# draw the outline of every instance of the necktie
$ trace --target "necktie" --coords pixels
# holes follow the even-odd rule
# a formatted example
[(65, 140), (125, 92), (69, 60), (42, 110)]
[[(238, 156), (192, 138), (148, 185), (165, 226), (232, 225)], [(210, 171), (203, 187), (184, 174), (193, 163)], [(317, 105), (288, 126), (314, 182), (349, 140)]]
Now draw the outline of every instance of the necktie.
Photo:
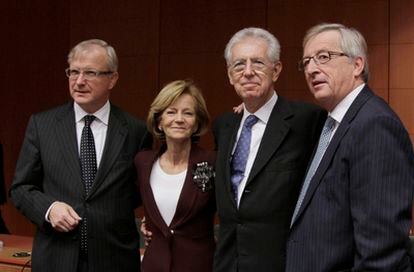
[(311, 180), (315, 173), (324, 154), (329, 144), (336, 122), (332, 117), (328, 116), (321, 133), (317, 149), (314, 156), (310, 166), (308, 170), (297, 202), (292, 218), (291, 223), (292, 224), (300, 208), (305, 196)]
[(243, 178), (247, 161), (249, 155), (251, 139), (251, 129), (254, 124), (259, 120), (255, 115), (249, 115), (246, 119), (243, 125), (241, 133), (234, 152), (231, 164), (231, 179), (233, 192), (237, 203), (237, 198), (238, 200), (237, 194), (239, 185)]
[[(90, 126), (96, 116), (90, 115), (86, 115), (84, 118), (85, 125), (82, 131), (80, 147), (80, 158), (81, 168), (82, 180), (84, 184), (86, 196), (88, 195), (92, 186), (97, 170), (97, 166), (95, 146), (94, 139)], [(84, 216), (82, 221), (81, 228), (81, 249), (83, 253), (87, 253), (87, 218), (88, 217)]]

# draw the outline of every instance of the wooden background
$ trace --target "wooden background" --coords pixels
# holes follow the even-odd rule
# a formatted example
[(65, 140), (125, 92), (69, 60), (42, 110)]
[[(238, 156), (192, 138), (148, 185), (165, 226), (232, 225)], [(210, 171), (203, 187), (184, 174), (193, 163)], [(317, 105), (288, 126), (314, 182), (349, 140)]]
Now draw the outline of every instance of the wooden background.
[[(230, 37), (239, 29), (250, 26), (256, 26), (268, 29), (279, 39), (282, 46), (283, 71), (275, 87), (279, 94), (291, 99), (313, 101), (306, 87), (303, 74), (296, 70), (296, 64), (301, 55), (301, 41), (306, 30), (313, 25), (322, 22), (339, 22), (359, 29), (366, 38), (369, 46), (369, 61), (371, 73), (370, 86), (391, 105), (401, 118), (414, 140), (414, 66), (414, 0), (318, 0), (254, 0), (125, 0), (120, 1), (98, 0), (70, 1), (56, 0), (4, 0), (0, 9), (1, 60), (0, 69), (0, 112), (1, 120), (0, 139), (4, 145), (6, 189), (10, 188), (16, 162), (29, 116), (33, 113), (47, 109), (68, 101), (69, 97), (67, 82), (64, 70), (67, 66), (66, 57), (69, 49), (81, 40), (96, 38), (104, 39), (115, 47), (120, 61), (120, 79), (112, 95), (112, 101), (138, 117), (145, 118), (150, 103), (160, 88), (171, 80), (193, 78), (203, 90), (212, 118), (240, 103), (227, 79), (223, 50)], [(12, 233), (23, 235), (32, 235), (35, 227), (21, 215), (9, 201), (2, 209), (3, 216)], [(210, 133), (202, 139), (202, 146), (213, 148), (213, 141)]]

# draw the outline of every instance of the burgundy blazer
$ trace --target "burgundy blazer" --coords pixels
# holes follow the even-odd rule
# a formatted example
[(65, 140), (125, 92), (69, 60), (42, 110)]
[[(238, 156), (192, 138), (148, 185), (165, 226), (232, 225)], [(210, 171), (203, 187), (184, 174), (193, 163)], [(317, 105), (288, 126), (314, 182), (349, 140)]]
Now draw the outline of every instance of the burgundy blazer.
[(170, 226), (165, 223), (157, 207), (150, 184), (150, 176), (152, 169), (154, 163), (160, 154), (154, 151), (145, 151), (138, 153), (135, 159), (135, 163), (138, 175), (137, 184), (141, 194), (148, 229), (152, 231), (152, 239), (149, 245), (146, 249), (142, 264), (142, 272), (211, 272), (215, 247), (214, 234), (214, 216), (216, 209), (214, 187), (204, 192), (197, 185), (193, 179), (193, 172), (199, 162), (208, 162), (209, 166), (214, 166), (215, 158), (214, 152), (204, 150), (193, 144), (190, 154), (187, 173), (182, 191), (179, 198), (176, 211)]

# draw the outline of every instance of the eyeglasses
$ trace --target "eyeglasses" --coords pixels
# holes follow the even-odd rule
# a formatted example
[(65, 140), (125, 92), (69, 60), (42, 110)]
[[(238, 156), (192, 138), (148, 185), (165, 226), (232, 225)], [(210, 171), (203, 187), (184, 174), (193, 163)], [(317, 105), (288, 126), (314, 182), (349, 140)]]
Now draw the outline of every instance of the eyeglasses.
[(311, 60), (312, 59), (313, 59), (316, 65), (324, 64), (330, 61), (333, 57), (334, 56), (344, 56), (348, 57), (348, 55), (342, 52), (326, 51), (322, 51), (310, 57), (306, 57), (302, 59), (298, 62), (298, 67), (299, 71), (305, 71)]
[[(250, 68), (256, 72), (264, 72), (269, 66), (269, 65), (265, 60), (261, 59), (257, 58), (259, 59), (250, 59)], [(234, 63), (230, 65), (230, 70), (236, 74), (240, 74), (244, 72), (247, 67), (248, 63), (247, 65), (248, 60), (244, 59), (239, 59), (234, 62)]]
[(88, 80), (92, 80), (100, 76), (105, 75), (110, 75), (114, 73), (111, 71), (100, 71), (89, 69), (91, 70), (86, 70), (72, 69), (68, 68), (66, 69), (65, 70), (66, 76), (71, 79), (76, 79), (82, 74), (84, 79)]

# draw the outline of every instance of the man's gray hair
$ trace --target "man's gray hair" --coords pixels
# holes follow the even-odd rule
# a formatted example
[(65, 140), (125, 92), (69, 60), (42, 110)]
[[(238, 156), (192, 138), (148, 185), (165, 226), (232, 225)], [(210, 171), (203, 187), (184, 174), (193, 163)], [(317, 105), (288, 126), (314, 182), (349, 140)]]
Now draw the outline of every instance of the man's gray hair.
[(273, 34), (264, 29), (255, 27), (248, 27), (250, 28), (245, 28), (235, 33), (227, 44), (225, 49), (224, 56), (226, 60), (227, 66), (231, 66), (232, 53), (232, 49), (234, 45), (247, 38), (259, 38), (263, 40), (267, 43), (268, 47), (267, 54), (269, 58), (273, 63), (277, 62), (280, 58), (280, 51), (281, 51), (279, 42)]
[(104, 41), (99, 39), (89, 39), (91, 40), (86, 40), (79, 43), (75, 46), (71, 50), (68, 55), (68, 60), (69, 66), (78, 53), (90, 50), (95, 46), (99, 46), (106, 50), (107, 56), (107, 63), (109, 71), (116, 72), (117, 72), (118, 68), (118, 59), (115, 51), (114, 48)]

